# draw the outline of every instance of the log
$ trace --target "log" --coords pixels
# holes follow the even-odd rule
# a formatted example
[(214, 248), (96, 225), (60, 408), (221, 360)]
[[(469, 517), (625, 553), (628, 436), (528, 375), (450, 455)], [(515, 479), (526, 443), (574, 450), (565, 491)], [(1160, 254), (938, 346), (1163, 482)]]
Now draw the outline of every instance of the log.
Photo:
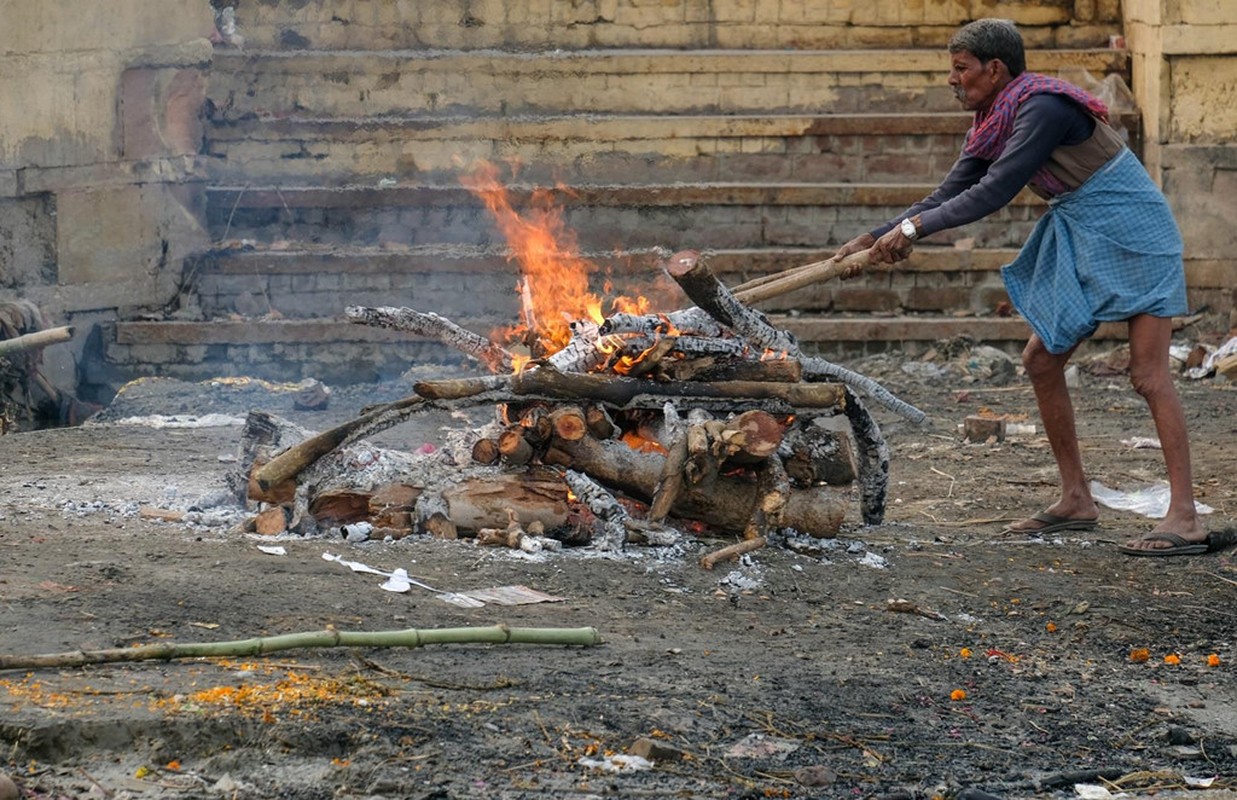
[(764, 461), (777, 452), (786, 431), (786, 424), (766, 411), (752, 410), (743, 413), (724, 424), (719, 433), (716, 453), (728, 464), (749, 466)]
[(794, 291), (814, 283), (826, 281), (839, 276), (856, 266), (867, 266), (871, 264), (870, 250), (863, 250), (849, 255), (841, 259), (832, 258), (797, 267), (745, 283), (730, 290), (737, 299), (746, 304), (753, 304)]
[(511, 353), (480, 335), (465, 329), (453, 322), (432, 312), (424, 313), (405, 308), (385, 307), (372, 308), (353, 306), (345, 309), (345, 316), (354, 323), (371, 325), (408, 332), (437, 340), (476, 359), (493, 372), (507, 373), (512, 370), (514, 361)]
[(668, 448), (668, 453), (664, 460), (660, 478), (655, 488), (653, 497), (647, 517), (652, 522), (663, 522), (684, 487), (684, 468), (687, 462), (688, 448), (686, 431), (679, 435)]
[(512, 467), (522, 466), (531, 462), (535, 454), (534, 448), (525, 437), (524, 432), (518, 427), (505, 430), (499, 436), (497, 442), (500, 459), (504, 465)]
[(422, 489), (414, 485), (402, 483), (385, 484), (375, 489), (370, 496), (368, 505), (369, 521), (378, 529), (386, 529), (407, 532), (412, 528), (412, 516)]
[(743, 534), (745, 540), (764, 539), (772, 529), (780, 526), (782, 514), (791, 491), (789, 479), (780, 459), (775, 456), (767, 460), (760, 474), (758, 482), (759, 497)]
[(62, 326), (33, 332), (6, 339), (0, 340), (0, 357), (4, 357), (14, 353), (40, 348), (72, 340), (74, 333), (74, 326)]
[(666, 270), (695, 303), (719, 322), (759, 349), (772, 351), (776, 353), (798, 353), (798, 343), (792, 335), (771, 325), (763, 315), (740, 302), (708, 269), (699, 253), (690, 250), (677, 253), (666, 263)]
[(787, 358), (759, 360), (703, 356), (663, 362), (659, 373), (670, 381), (687, 381), (692, 380), (708, 382), (731, 381), (758, 381), (792, 383), (800, 382), (803, 377), (802, 363), (797, 359)]
[(505, 528), (508, 524), (508, 511), (513, 508), (517, 509), (526, 529), (536, 522), (549, 532), (566, 525), (571, 509), (565, 484), (556, 472), (546, 469), (535, 469), (527, 472), (515, 473), (497, 473), (481, 477), (469, 478), (442, 490), (439, 495), (445, 504), (447, 516), (461, 532), (474, 532), (483, 528)]
[(611, 493), (585, 473), (569, 469), (564, 474), (564, 481), (577, 502), (589, 510), (600, 523), (599, 535), (594, 536), (592, 543), (599, 551), (621, 551), (627, 539), (627, 530), (623, 522), (629, 517), (626, 511)]
[(703, 423), (689, 425), (685, 433), (685, 442), (687, 449), (687, 461), (684, 468), (684, 476), (692, 486), (711, 485), (719, 471), (718, 461), (711, 452), (709, 435)]
[(609, 414), (603, 406), (590, 404), (585, 410), (585, 417), (590, 434), (599, 439), (609, 439), (615, 435), (617, 428)]
[(525, 408), (520, 416), (519, 427), (525, 439), (534, 447), (538, 447), (548, 442), (553, 433), (553, 426), (550, 416), (551, 410), (543, 403), (538, 403)]
[(491, 438), (483, 438), (474, 443), (471, 453), (473, 461), (478, 464), (487, 465), (495, 464), (499, 460), (500, 454), (497, 441)]
[(414, 513), (416, 520), (416, 530), (440, 539), (453, 540), (458, 538), (458, 528), (451, 516), (451, 511), (447, 501), (441, 493), (423, 493), (417, 500)]
[(335, 489), (316, 493), (309, 504), (309, 511), (319, 528), (329, 528), (369, 519), (370, 513), (369, 508), (370, 492), (347, 489)]
[(787, 432), (779, 453), (791, 480), (797, 486), (807, 486), (821, 481), (832, 485), (849, 485), (855, 481), (858, 473), (856, 457), (850, 438), (845, 432), (828, 428), (818, 420), (809, 419), (796, 422)]
[(922, 424), (927, 420), (927, 415), (919, 409), (899, 399), (881, 385), (872, 379), (839, 366), (820, 358), (806, 358), (802, 360), (804, 378), (810, 381), (819, 380), (835, 380), (858, 390), (882, 405), (917, 425)]
[[(587, 437), (577, 442), (563, 442), (558, 445), (571, 455), (575, 468), (607, 486), (647, 503), (651, 501), (662, 472), (664, 457), (658, 454), (638, 452), (617, 441), (600, 441)], [(669, 513), (679, 518), (698, 520), (737, 535), (743, 531), (758, 500), (757, 485), (740, 477), (720, 475), (711, 484), (687, 487)], [(783, 513), (782, 524), (821, 538), (835, 537), (845, 516), (845, 501), (837, 489), (826, 486), (792, 489)]]
[[(558, 399), (591, 400), (622, 407), (640, 395), (687, 398), (721, 398), (743, 400), (777, 399), (797, 408), (825, 409), (836, 406), (842, 397), (840, 385), (827, 384), (779, 383), (761, 381), (677, 382), (662, 383), (644, 380), (602, 375), (561, 373), (543, 366), (505, 377), (506, 390), (518, 396), (535, 395)], [(459, 399), (479, 395), (497, 388), (488, 378), (464, 378), (418, 382), (413, 386), (417, 394), (428, 399)]]
[(550, 412), (549, 421), (553, 430), (553, 436), (568, 441), (575, 441), (587, 435), (589, 431), (588, 424), (584, 413), (580, 408), (573, 406), (561, 406)]
[(675, 333), (682, 334), (695, 334), (701, 337), (714, 338), (723, 335), (722, 325), (701, 308), (690, 308), (663, 314), (638, 315), (622, 312), (614, 314), (605, 320), (600, 327), (600, 333), (604, 335), (625, 333), (650, 336)]
[(260, 468), (254, 475), (261, 490), (267, 491), (281, 483), (294, 478), (323, 456), (340, 446), (396, 425), (423, 407), (424, 398), (413, 396), (376, 408), (368, 413), (304, 440), (282, 452)]
[(627, 373), (629, 377), (636, 378), (642, 377), (658, 367), (665, 356), (669, 354), (675, 347), (678, 341), (677, 337), (667, 336), (656, 340), (654, 344), (633, 356), (635, 362)]
[(886, 505), (890, 452), (876, 422), (859, 399), (847, 387), (844, 409), (849, 420), (858, 446), (860, 502), (862, 516), (866, 524), (873, 525), (882, 523)]

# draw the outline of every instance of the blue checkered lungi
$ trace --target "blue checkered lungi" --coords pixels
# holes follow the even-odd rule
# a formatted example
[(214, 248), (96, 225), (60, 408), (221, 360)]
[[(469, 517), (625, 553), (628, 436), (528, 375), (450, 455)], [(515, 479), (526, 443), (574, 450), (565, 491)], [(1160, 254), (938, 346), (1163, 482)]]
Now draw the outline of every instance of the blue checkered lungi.
[(1053, 199), (1015, 260), (1001, 269), (1009, 298), (1052, 354), (1064, 353), (1097, 330), (1100, 322), (1126, 320), (1141, 313), (1164, 318), (1187, 312), (1182, 238), (1164, 197), (1130, 149), (1123, 149), (1076, 190)]

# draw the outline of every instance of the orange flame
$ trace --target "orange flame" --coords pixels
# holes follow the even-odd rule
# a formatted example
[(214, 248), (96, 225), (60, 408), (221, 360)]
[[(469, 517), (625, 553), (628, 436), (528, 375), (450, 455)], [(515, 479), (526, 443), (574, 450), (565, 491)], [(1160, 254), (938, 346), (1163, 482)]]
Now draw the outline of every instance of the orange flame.
[[(599, 324), (604, 321), (602, 298), (592, 292), (589, 286), (590, 275), (601, 271), (601, 267), (580, 255), (574, 233), (565, 226), (561, 207), (554, 205), (552, 191), (544, 189), (533, 189), (529, 198), (530, 207), (521, 213), (513, 205), (511, 195), (499, 179), (499, 167), (487, 162), (480, 162), (471, 174), (462, 178), (462, 184), (485, 204), (506, 240), (510, 253), (507, 259), (518, 262), (522, 276), (516, 288), (520, 295), (521, 323), (503, 330), (497, 334), (506, 343), (522, 340), (543, 352), (534, 355), (550, 355), (566, 346), (571, 339), (571, 321), (586, 320)], [(648, 313), (650, 304), (647, 298), (619, 296), (610, 301), (614, 309), (636, 314)], [(516, 372), (527, 363), (527, 359), (517, 357)], [(607, 279), (603, 289), (608, 295), (613, 288)]]

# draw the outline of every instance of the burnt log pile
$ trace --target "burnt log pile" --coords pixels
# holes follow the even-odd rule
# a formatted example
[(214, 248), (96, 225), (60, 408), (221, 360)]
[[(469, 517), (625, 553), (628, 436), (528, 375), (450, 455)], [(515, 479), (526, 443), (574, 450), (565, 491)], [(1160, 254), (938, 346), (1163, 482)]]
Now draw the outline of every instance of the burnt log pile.
[[(471, 357), (492, 374), (417, 382), (412, 396), (371, 410), (329, 431), (311, 434), (259, 411), (251, 414), (243, 436), (241, 468), (236, 487), (255, 511), (251, 527), (261, 533), (339, 531), (395, 538), (415, 533), (533, 551), (583, 545), (614, 551), (630, 545), (666, 545), (704, 534), (738, 541), (701, 559), (705, 567), (763, 546), (771, 533), (786, 528), (817, 537), (835, 537), (855, 504), (865, 524), (879, 523), (884, 515), (889, 450), (860, 394), (917, 423), (924, 416), (870, 379), (800, 352), (793, 335), (774, 326), (713, 276), (700, 254), (689, 251), (673, 255), (662, 265), (696, 306), (664, 314), (615, 314), (603, 320), (572, 323), (570, 341), (552, 352), (536, 352), (521, 365), (518, 355), (437, 315), (403, 308), (348, 308), (347, 317), (359, 324), (378, 325), (438, 338)], [(383, 453), (366, 439), (425, 410), (493, 408), (491, 423), (451, 433), (447, 445), (430, 453)]]

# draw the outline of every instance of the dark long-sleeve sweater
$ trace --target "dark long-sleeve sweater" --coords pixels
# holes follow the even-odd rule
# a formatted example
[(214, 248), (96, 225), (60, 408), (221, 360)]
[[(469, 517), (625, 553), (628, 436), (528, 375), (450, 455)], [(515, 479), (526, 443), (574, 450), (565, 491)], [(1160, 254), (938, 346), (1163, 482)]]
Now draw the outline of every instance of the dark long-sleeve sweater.
[(887, 223), (870, 232), (877, 239), (905, 218), (920, 214), (922, 236), (976, 221), (1000, 209), (1011, 201), (1058, 147), (1081, 144), (1092, 135), (1097, 121), (1078, 105), (1063, 96), (1052, 94), (1039, 94), (1028, 98), (1020, 107), (1016, 115), (1012, 134), (1000, 157), (992, 161), (962, 154), (935, 191)]

